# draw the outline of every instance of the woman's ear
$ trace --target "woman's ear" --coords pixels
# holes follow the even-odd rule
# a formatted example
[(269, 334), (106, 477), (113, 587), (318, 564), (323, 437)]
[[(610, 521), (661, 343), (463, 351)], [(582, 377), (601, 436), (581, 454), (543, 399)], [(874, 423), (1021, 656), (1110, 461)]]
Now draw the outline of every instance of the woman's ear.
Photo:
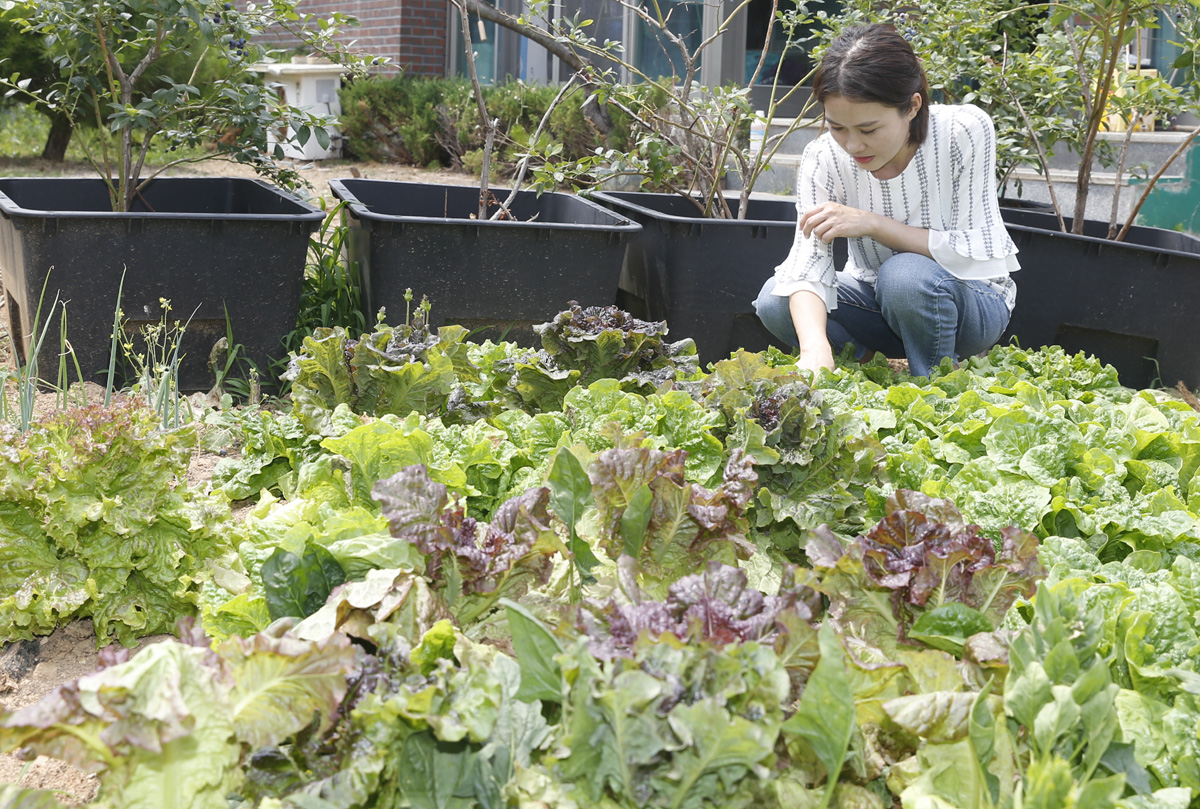
[(922, 98), (920, 93), (913, 93), (910, 104), (910, 108), (908, 112), (908, 119), (911, 120), (916, 117), (922, 106)]

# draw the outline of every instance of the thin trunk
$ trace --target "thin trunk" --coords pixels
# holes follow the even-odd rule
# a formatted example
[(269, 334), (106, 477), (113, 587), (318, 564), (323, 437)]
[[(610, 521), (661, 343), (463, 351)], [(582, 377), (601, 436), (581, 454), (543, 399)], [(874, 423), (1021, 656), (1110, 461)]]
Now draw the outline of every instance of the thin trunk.
[(1192, 130), (1160, 168), (1157, 172), (1145, 185), (1143, 192), (1134, 206), (1127, 220), (1119, 233), (1115, 237), (1115, 241), (1122, 241), (1132, 226), (1143, 205), (1156, 184), (1179, 156), (1183, 154), (1192, 143), (1200, 134), (1200, 125)]
[(1123, 39), (1129, 20), (1129, 9), (1127, 3), (1122, 5), (1121, 17), (1116, 35), (1112, 40), (1106, 40), (1103, 45), (1110, 53), (1101, 85), (1097, 92), (1087, 125), (1087, 135), (1080, 158), (1081, 162), (1077, 178), (1076, 199), (1072, 229), (1072, 233), (1080, 236), (1083, 232), (1087, 199), (1091, 181), (1092, 165), (1097, 137), (1105, 117), (1107, 105), (1118, 60), (1124, 56), (1119, 44)]
[(496, 130), (498, 126), (498, 119), (493, 122), (488, 113), (476, 67), (472, 38), (470, 34), (470, 20), (467, 6), (455, 0), (449, 0), (460, 12), (461, 30), (469, 74), (479, 114), (480, 126), (484, 128), (485, 136), (481, 173), (478, 212), (478, 220), (487, 220), (490, 165)]
[(603, 137), (608, 137), (614, 130), (614, 125), (606, 109), (593, 94), (602, 87), (590, 78), (598, 71), (591, 61), (582, 57), (564, 42), (541, 29), (512, 17), (480, 0), (460, 0), (469, 12), (523, 36), (543, 47), (578, 75), (584, 90), (591, 96), (582, 108), (584, 115)]
[(73, 133), (73, 123), (69, 117), (61, 113), (55, 112), (50, 114), (51, 126), (40, 157), (44, 160), (58, 163), (63, 161)]

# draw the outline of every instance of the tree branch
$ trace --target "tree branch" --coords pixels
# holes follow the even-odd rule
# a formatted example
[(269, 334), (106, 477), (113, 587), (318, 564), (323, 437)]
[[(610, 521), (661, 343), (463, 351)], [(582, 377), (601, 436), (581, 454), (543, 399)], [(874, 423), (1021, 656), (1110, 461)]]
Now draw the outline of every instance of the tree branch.
[[(594, 63), (580, 55), (564, 41), (541, 29), (517, 19), (479, 0), (461, 0), (462, 5), (472, 14), (494, 23), (525, 37), (544, 48), (578, 75), (583, 89), (591, 91), (599, 87), (592, 77), (599, 71)], [(582, 112), (602, 136), (608, 137), (614, 130), (614, 125), (606, 110), (593, 95), (583, 104)]]

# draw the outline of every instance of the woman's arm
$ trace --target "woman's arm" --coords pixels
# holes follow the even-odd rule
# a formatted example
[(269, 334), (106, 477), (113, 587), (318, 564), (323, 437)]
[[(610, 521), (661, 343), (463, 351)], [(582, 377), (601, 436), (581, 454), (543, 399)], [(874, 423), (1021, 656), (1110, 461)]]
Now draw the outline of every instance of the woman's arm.
[(835, 238), (870, 238), (897, 252), (916, 253), (933, 258), (929, 248), (929, 230), (908, 225), (877, 213), (854, 208), (834, 202), (826, 202), (809, 209), (800, 219), (798, 225), (806, 237), (816, 235), (822, 242), (829, 243)]
[(800, 351), (800, 359), (797, 364), (800, 368), (809, 369), (815, 372), (822, 367), (832, 370), (834, 365), (831, 347), (826, 335), (827, 315), (825, 303), (816, 293), (808, 291), (798, 291), (789, 296), (789, 309), (798, 340)]

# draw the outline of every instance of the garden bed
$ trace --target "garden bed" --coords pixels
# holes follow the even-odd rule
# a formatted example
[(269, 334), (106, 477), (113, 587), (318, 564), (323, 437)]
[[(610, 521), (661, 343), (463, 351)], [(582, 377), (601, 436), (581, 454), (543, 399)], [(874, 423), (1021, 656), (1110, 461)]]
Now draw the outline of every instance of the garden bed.
[[(790, 805), (830, 799), (821, 767), (834, 773), (838, 802), (879, 808), (904, 796), (982, 807), (989, 773), (1003, 795), (1039, 787), (1030, 777), (1051, 750), (1091, 751), (1053, 765), (1072, 790), (1135, 790), (1154, 806), (1174, 807), (1193, 784), (1193, 751), (1176, 736), (1200, 723), (1193, 673), (1181, 666), (1200, 641), (1187, 615), (1200, 591), (1200, 428), (1190, 391), (1131, 391), (1093, 357), (1004, 347), (914, 380), (897, 361), (848, 362), (812, 379), (779, 350), (737, 356), (700, 369), (693, 344), (617, 310), (573, 306), (537, 328), (544, 350), (474, 341), (457, 325), (433, 331), (421, 304), (401, 323), (364, 335), (318, 329), (295, 358), (290, 405), (272, 411), (198, 408), (203, 427), (165, 433), (131, 409), (46, 422), (26, 440), (35, 469), (54, 456), (80, 476), (111, 463), (144, 476), (113, 491), (86, 486), (78, 508), (60, 510), (73, 475), (42, 472), (5, 496), (38, 517), (28, 536), (65, 554), (42, 563), (43, 580), (70, 581), (78, 533), (66, 516), (85, 514), (90, 536), (117, 537), (146, 512), (103, 509), (132, 489), (155, 498), (139, 528), (189, 551), (155, 564), (117, 559), (134, 584), (167, 567), (169, 618), (197, 613), (205, 634), (156, 644), (171, 627), (112, 579), (68, 613), (20, 612), (45, 640), (7, 644), (5, 707), (19, 707), (90, 668), (97, 636), (139, 648), (146, 667), (183, 667), (188, 715), (143, 717), (177, 751), (194, 739), (220, 739), (198, 806), (221, 806), (231, 790), (257, 799), (359, 783), (358, 805), (385, 791), (404, 799), (432, 783), (495, 806), (501, 786), (510, 798), (560, 805), (630, 804), (639, 789), (694, 807), (754, 800)], [(103, 681), (135, 712), (155, 677), (118, 663), (80, 686), (99, 701)], [(23, 777), (82, 803), (95, 780), (45, 759)], [(131, 770), (156, 773), (153, 753), (133, 739), (116, 739), (123, 772), (104, 771), (105, 791), (122, 789)], [(265, 659), (307, 672), (315, 691), (255, 680)], [(1070, 710), (1080, 719), (1029, 734), (1035, 712)], [(334, 706), (335, 727), (303, 728), (292, 719)], [(37, 750), (47, 730), (26, 714), (21, 737)], [(970, 715), (972, 729), (920, 720), (940, 704), (953, 724)], [(276, 687), (303, 706), (293, 712), (267, 709)], [(9, 639), (26, 637), (13, 609), (0, 615)], [(631, 720), (653, 755), (622, 745)], [(601, 772), (589, 757), (596, 746), (622, 766)], [(942, 780), (947, 760), (978, 777)], [(1031, 623), (1062, 639), (1051, 655)], [(4, 758), (0, 778), (21, 776), (23, 763)], [(643, 707), (613, 716), (605, 706), (629, 700)], [(1049, 676), (1046, 688), (1023, 693), (1020, 682)], [(494, 732), (521, 736), (500, 751)], [(284, 635), (278, 617), (303, 619)], [(1146, 730), (1143, 714), (1169, 717)], [(967, 744), (994, 751), (985, 762)], [(218, 706), (242, 705), (232, 720)], [(715, 765), (718, 748), (735, 759)]]

